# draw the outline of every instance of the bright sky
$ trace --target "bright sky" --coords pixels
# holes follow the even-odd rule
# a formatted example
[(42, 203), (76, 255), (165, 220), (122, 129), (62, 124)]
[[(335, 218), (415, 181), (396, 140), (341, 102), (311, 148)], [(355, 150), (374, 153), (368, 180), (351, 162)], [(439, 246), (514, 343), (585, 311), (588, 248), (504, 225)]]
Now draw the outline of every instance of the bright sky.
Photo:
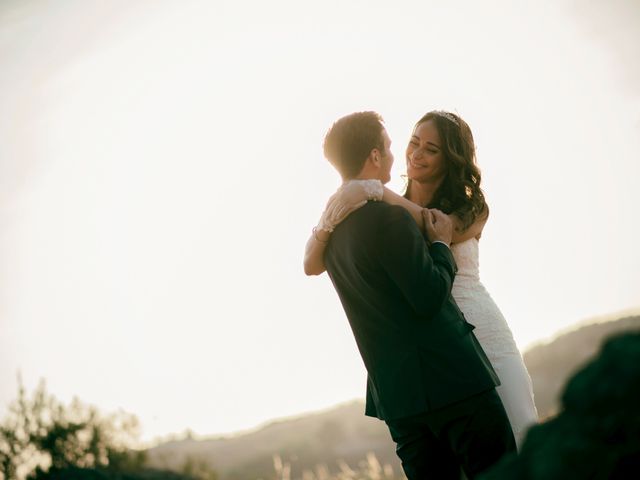
[(44, 377), (51, 392), (66, 402), (75, 395), (107, 412), (122, 408), (140, 417), (145, 440), (190, 428), (199, 434), (225, 433), (252, 427), (273, 418), (326, 407), (364, 395), (365, 373), (339, 302), (327, 277), (307, 278), (301, 271), (304, 242), (339, 180), (320, 152), (323, 135), (334, 119), (357, 110), (376, 110), (385, 117), (396, 159), (391, 187), (402, 192), (404, 148), (414, 122), (426, 111), (443, 108), (459, 113), (472, 126), (492, 214), (481, 243), (482, 279), (503, 311), (522, 349), (586, 318), (640, 308), (640, 261), (637, 183), (640, 176), (640, 7), (634, 1), (519, 1), (294, 1), (190, 1), (4, 0), (0, 12), (0, 412), (15, 398), (18, 370), (30, 390)]

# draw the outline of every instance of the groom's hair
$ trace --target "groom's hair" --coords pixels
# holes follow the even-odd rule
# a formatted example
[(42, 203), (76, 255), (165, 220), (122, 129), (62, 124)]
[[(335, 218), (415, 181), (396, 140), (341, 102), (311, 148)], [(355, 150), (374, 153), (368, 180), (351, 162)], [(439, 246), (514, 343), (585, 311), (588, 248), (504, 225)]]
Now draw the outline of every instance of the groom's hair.
[(325, 136), (323, 147), (325, 157), (338, 171), (344, 179), (350, 179), (356, 177), (361, 171), (367, 158), (373, 149), (377, 148), (384, 156), (384, 143), (382, 134), (383, 128), (383, 119), (378, 113), (371, 111), (353, 113), (341, 118), (334, 123)]

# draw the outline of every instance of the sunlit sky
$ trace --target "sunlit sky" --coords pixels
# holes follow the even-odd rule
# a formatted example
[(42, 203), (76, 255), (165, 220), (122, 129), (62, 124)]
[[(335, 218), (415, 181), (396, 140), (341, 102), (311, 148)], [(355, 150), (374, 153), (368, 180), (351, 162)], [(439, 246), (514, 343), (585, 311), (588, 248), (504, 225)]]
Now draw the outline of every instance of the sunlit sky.
[(108, 412), (121, 408), (140, 417), (145, 441), (189, 428), (201, 435), (235, 432), (275, 418), (326, 407), (364, 395), (365, 373), (343, 311), (327, 276), (305, 278), (302, 269), (303, 244), (340, 179), (321, 155), (321, 140), (333, 120), (357, 110), (376, 110), (384, 116), (396, 159), (390, 188), (403, 191), (404, 147), (416, 120), (429, 109), (457, 111), (470, 125), (476, 139), (484, 187), (492, 212), (481, 242), (481, 276), (504, 313), (522, 350), (586, 319), (640, 309), (640, 235), (638, 187), (640, 172), (640, 6), (634, 1), (337, 1), (193, 1), (3, 0), (0, 9), (0, 413), (16, 395), (17, 372), (31, 390), (42, 377), (52, 393), (65, 402), (75, 396)]

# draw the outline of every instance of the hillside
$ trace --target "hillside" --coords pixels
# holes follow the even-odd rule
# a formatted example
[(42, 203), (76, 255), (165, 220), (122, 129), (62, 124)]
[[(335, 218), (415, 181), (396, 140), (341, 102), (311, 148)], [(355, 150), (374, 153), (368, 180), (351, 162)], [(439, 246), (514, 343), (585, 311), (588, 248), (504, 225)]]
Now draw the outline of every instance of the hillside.
[(364, 405), (362, 401), (354, 401), (337, 406), (330, 410), (293, 419), (276, 421), (254, 432), (238, 436), (203, 440), (185, 440), (165, 443), (149, 451), (151, 465), (164, 468), (178, 468), (188, 457), (205, 459), (210, 466), (220, 473), (223, 480), (244, 480), (263, 477), (273, 472), (273, 454), (279, 454), (283, 460), (291, 463), (293, 479), (306, 469), (313, 470), (317, 465), (325, 463), (331, 471), (337, 469), (336, 459), (340, 459), (353, 466), (364, 460), (368, 452), (373, 452), (382, 464), (391, 464), (396, 472), (400, 471), (399, 463), (395, 455), (395, 449), (383, 422), (364, 416)]
[(566, 381), (573, 373), (597, 352), (604, 338), (619, 332), (633, 330), (640, 330), (640, 315), (631, 316), (608, 322), (589, 324), (559, 336), (552, 342), (536, 346), (526, 351), (523, 356), (533, 382), (535, 399), (539, 415), (543, 419), (557, 412), (559, 396)]
[[(273, 455), (277, 454), (292, 464), (291, 478), (298, 478), (304, 470), (314, 470), (317, 465), (326, 465), (329, 470), (336, 471), (339, 459), (354, 467), (364, 460), (368, 452), (373, 452), (381, 463), (390, 465), (395, 472), (400, 472), (400, 466), (395, 454), (395, 448), (383, 422), (365, 417), (363, 401), (354, 401), (336, 407), (330, 410), (292, 419), (276, 421), (256, 431), (228, 438), (217, 438), (198, 440), (189, 439), (165, 443), (148, 451), (152, 466), (164, 468), (178, 468), (188, 457), (203, 459), (220, 474), (221, 480), (243, 480), (273, 476)], [(541, 419), (551, 415), (557, 410), (558, 397), (567, 378), (597, 352), (604, 338), (619, 332), (640, 329), (640, 316), (631, 316), (612, 321), (585, 325), (565, 333), (548, 343), (535, 346), (524, 354), (525, 361), (532, 377), (536, 402)]]

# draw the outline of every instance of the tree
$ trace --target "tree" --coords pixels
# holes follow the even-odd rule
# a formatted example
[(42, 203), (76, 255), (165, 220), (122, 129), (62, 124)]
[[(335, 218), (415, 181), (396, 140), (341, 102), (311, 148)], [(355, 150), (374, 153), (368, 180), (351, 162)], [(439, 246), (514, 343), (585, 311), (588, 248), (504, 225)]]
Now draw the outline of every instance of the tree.
[(0, 426), (0, 475), (4, 480), (23, 479), (34, 473), (71, 467), (87, 468), (106, 467), (113, 469), (130, 470), (142, 467), (146, 459), (145, 452), (130, 450), (138, 434), (139, 424), (135, 416), (123, 412), (102, 416), (95, 407), (85, 405), (75, 398), (69, 406), (64, 406), (53, 396), (47, 393), (43, 380), (29, 399), (19, 376), (18, 398), (9, 406), (9, 413)]

